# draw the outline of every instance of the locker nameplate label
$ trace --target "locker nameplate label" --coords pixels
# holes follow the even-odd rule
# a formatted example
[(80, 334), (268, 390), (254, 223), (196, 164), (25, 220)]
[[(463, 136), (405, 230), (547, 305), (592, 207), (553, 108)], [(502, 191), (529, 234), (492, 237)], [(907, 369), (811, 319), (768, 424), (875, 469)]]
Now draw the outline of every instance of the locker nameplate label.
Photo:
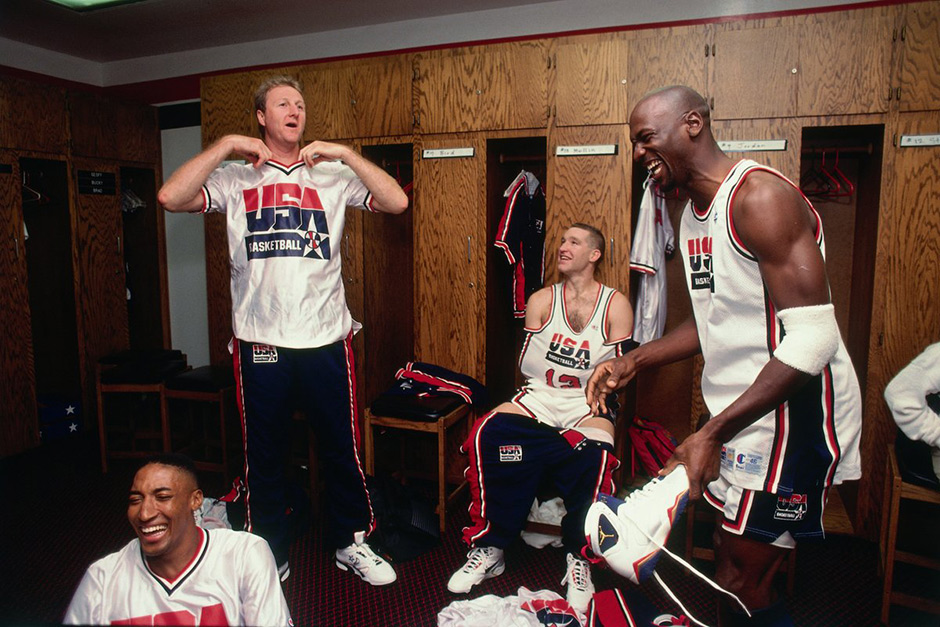
[(428, 149), (424, 149), (422, 153), (423, 159), (460, 158), (467, 158), (475, 156), (475, 147), (456, 147), (454, 148)]
[(780, 139), (778, 140), (737, 140), (719, 141), (718, 144), (721, 149), (726, 152), (748, 152), (771, 151), (785, 151), (787, 148), (787, 139)]
[(900, 139), (900, 147), (931, 147), (940, 146), (940, 134), (926, 134), (924, 135), (902, 135)]
[(77, 174), (78, 182), (78, 190), (80, 194), (107, 195), (116, 195), (116, 174), (111, 172), (90, 171), (78, 170)]
[(0, 163), (0, 174), (12, 174), (13, 172), (13, 168), (12, 164)]
[(557, 146), (555, 152), (555, 156), (609, 156), (618, 154), (618, 144), (603, 144), (601, 145), (579, 145)]

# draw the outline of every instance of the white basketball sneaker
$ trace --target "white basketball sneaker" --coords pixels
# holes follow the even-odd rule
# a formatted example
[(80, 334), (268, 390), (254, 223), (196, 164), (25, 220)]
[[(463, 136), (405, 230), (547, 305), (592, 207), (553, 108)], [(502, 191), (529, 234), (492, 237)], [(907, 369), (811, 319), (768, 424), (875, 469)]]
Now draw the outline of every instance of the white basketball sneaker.
[(477, 547), (470, 550), (467, 555), (467, 562), (457, 571), (451, 577), (447, 585), (448, 590), (453, 593), (467, 593), (474, 586), (489, 578), (496, 577), (505, 571), (504, 550), (496, 547)]
[(337, 567), (345, 571), (351, 571), (358, 576), (373, 586), (380, 586), (389, 584), (397, 580), (397, 576), (391, 565), (384, 559), (374, 553), (367, 543), (363, 542), (354, 543), (343, 549), (338, 549), (335, 554), (335, 559)]
[(646, 580), (652, 573), (675, 520), (683, 512), (688, 500), (689, 485), (685, 467), (681, 465), (665, 476), (655, 478), (640, 490), (635, 491), (624, 500), (601, 494), (589, 508), (585, 520), (585, 532), (588, 545), (593, 553), (605, 560), (612, 570), (638, 584)]
[(591, 579), (590, 564), (587, 560), (569, 553), (567, 557), (567, 569), (565, 577), (561, 581), (562, 585), (567, 586), (566, 599), (569, 604), (580, 613), (586, 615), (591, 600), (596, 590)]

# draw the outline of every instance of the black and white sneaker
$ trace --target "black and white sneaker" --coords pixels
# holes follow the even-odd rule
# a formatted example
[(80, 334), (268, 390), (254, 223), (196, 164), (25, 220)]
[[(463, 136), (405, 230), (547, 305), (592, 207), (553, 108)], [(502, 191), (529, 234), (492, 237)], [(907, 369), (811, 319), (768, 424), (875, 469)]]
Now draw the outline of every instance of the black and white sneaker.
[(587, 560), (569, 553), (567, 557), (567, 568), (565, 576), (560, 583), (567, 587), (566, 599), (571, 606), (582, 614), (587, 614), (587, 610), (595, 592), (595, 588), (592, 582), (590, 570), (590, 564)]
[(468, 560), (461, 568), (452, 575), (447, 585), (448, 590), (453, 593), (468, 593), (473, 586), (485, 580), (502, 574), (505, 570), (504, 553), (503, 549), (492, 547), (475, 547), (467, 554)]

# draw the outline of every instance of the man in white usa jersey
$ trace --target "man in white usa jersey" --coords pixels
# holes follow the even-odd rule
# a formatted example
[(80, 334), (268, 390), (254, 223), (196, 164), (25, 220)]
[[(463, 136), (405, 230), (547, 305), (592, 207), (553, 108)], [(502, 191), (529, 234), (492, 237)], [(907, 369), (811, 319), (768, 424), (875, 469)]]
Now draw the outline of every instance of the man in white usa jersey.
[(861, 403), (858, 381), (836, 324), (826, 271), (822, 223), (809, 201), (780, 173), (749, 160), (734, 161), (722, 152), (711, 132), (709, 107), (700, 95), (687, 87), (671, 86), (642, 97), (629, 118), (634, 158), (665, 193), (679, 188), (692, 199), (681, 220), (680, 243), (694, 316), (661, 338), (643, 345), (628, 355), (599, 365), (588, 383), (588, 402), (603, 408), (605, 395), (627, 383), (637, 371), (703, 354), (702, 394), (712, 417), (681, 444), (661, 474), (668, 474), (679, 464), (686, 466), (690, 500), (703, 498), (722, 513), (716, 533), (716, 583), (735, 594), (753, 613), (752, 620), (722, 604), (720, 625), (792, 625), (773, 587), (774, 574), (797, 541), (823, 538), (823, 511), (830, 486), (860, 477), (859, 450)]
[(564, 281), (535, 292), (528, 300), (525, 322), (526, 336), (518, 363), (527, 383), (509, 400), (478, 420), (462, 449), (468, 452), (471, 525), (463, 530), (463, 539), (471, 547), (466, 564), (453, 574), (448, 583), (449, 591), (462, 594), (481, 582), (504, 572), (503, 550), (519, 535), (543, 477), (551, 480), (563, 498), (567, 513), (562, 520), (562, 539), (568, 552), (566, 575), (562, 581), (569, 604), (585, 615), (593, 590), (588, 562), (579, 554), (584, 543), (583, 523), (585, 510), (598, 495), (614, 493), (612, 473), (620, 464), (613, 454), (615, 415), (594, 416), (584, 400), (584, 385), (595, 363), (619, 355), (631, 344), (632, 310), (625, 295), (595, 280), (594, 273), (604, 254), (604, 236), (595, 227), (577, 222), (564, 232), (557, 254), (558, 269)]
[[(230, 264), (234, 338), (232, 348), (245, 445), (246, 529), (264, 537), (270, 544), (283, 579), (288, 576), (289, 526), (284, 467), (290, 444), (291, 415), (295, 407), (304, 410), (318, 437), (320, 458), (330, 470), (326, 491), (328, 520), (326, 542), (335, 549), (336, 565), (374, 585), (390, 584), (397, 578), (391, 566), (371, 550), (365, 539), (376, 525), (360, 459), (355, 374), (350, 338), (360, 327), (347, 308), (341, 273), (340, 250), (347, 206), (398, 214), (407, 208), (408, 198), (392, 177), (348, 147), (317, 140), (301, 148), (306, 116), (301, 84), (283, 75), (266, 80), (255, 94), (256, 115), (263, 139), (228, 134), (179, 168), (161, 188), (158, 198), (168, 211), (199, 212), (217, 211), (226, 213)], [(232, 152), (250, 162), (216, 169)]]
[(248, 533), (226, 529), (205, 530), (196, 525), (193, 513), (201, 507), (203, 498), (191, 460), (179, 455), (165, 454), (155, 456), (144, 463), (136, 474), (129, 493), (128, 519), (137, 537), (122, 549), (95, 562), (88, 568), (75, 593), (64, 618), (66, 624), (201, 625), (292, 625), (272, 554), (264, 540)]

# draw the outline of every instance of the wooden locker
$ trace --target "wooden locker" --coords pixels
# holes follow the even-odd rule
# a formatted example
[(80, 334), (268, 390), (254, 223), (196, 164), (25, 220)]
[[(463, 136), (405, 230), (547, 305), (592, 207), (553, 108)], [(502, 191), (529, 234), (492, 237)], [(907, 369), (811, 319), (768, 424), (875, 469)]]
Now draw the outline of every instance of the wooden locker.
[(0, 458), (35, 446), (39, 443), (27, 271), (24, 236), (24, 223), (21, 205), (21, 174), (17, 155), (10, 151), (0, 150), (0, 210), (2, 214), (0, 240), (0, 289), (3, 293), (3, 305), (0, 309), (0, 324), (5, 330), (5, 339), (0, 345), (0, 367), (5, 383), (0, 388)]
[[(632, 162), (628, 130), (625, 125), (557, 128), (549, 136), (548, 179), (551, 183), (547, 189), (546, 270), (546, 284), (558, 282), (556, 252), (563, 231), (574, 222), (585, 222), (598, 228), (605, 234), (607, 250), (595, 278), (629, 296), (630, 200), (631, 195), (628, 174)], [(612, 155), (557, 156), (558, 147), (587, 146), (593, 145), (616, 145), (617, 154)]]
[[(95, 367), (99, 359), (112, 353), (129, 348), (129, 334), (124, 263), (124, 239), (120, 204), (119, 169), (115, 164), (91, 159), (76, 158), (72, 161), (74, 205), (77, 220), (76, 241), (80, 286), (78, 302), (81, 310), (86, 399), (94, 398)], [(102, 180), (103, 184), (93, 188), (89, 187), (89, 180)], [(91, 408), (96, 405), (92, 402), (86, 402), (84, 407)]]
[(66, 101), (65, 91), (61, 88), (2, 76), (0, 80), (0, 147), (26, 149), (61, 154), (66, 152), (68, 144)]
[[(415, 352), (418, 360), (437, 364), (471, 376), (485, 384), (485, 271), (486, 249), (485, 235), (484, 160), (485, 143), (479, 134), (467, 134), (458, 136), (422, 137), (415, 147), (416, 190), (414, 208), (415, 314)], [(473, 156), (454, 158), (424, 158), (423, 150), (451, 149), (473, 148)]]
[(905, 9), (906, 13), (903, 25), (899, 34), (900, 42), (900, 63), (895, 83), (895, 94), (901, 111), (935, 110), (940, 109), (940, 1), (909, 4)]
[(626, 123), (629, 113), (628, 82), (630, 75), (630, 46), (622, 34), (574, 38), (558, 43), (555, 55), (555, 96), (554, 123), (558, 126), (571, 126)]

